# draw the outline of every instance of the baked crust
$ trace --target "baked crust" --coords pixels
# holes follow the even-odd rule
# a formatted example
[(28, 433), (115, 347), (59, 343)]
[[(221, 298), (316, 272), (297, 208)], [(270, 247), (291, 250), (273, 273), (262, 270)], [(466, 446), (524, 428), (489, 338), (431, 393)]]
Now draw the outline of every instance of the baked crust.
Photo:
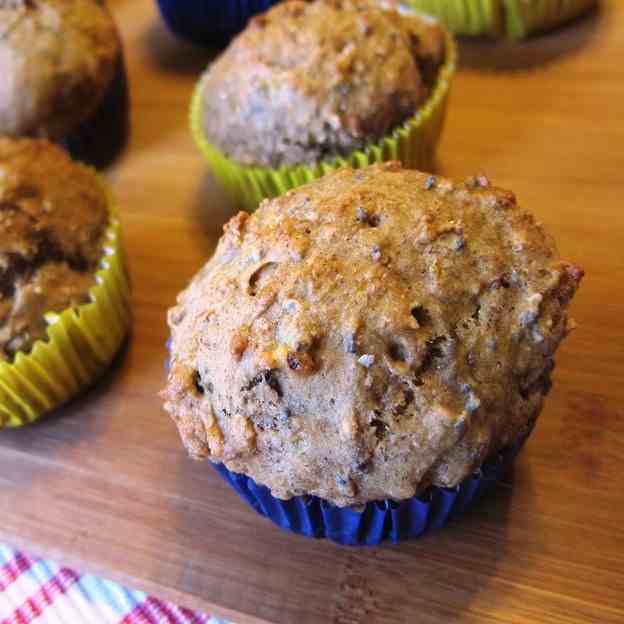
[(0, 139), (0, 359), (11, 359), (18, 350), (28, 350), (36, 340), (44, 337), (46, 328), (44, 313), (60, 311), (88, 300), (88, 290), (94, 283), (94, 272), (102, 254), (102, 238), (109, 221), (107, 199), (95, 173), (90, 169), (74, 162), (59, 148), (43, 140)]
[(583, 271), (560, 260), (554, 243), (532, 216), (519, 208), (513, 193), (492, 187), (484, 176), (459, 184), (389, 163), (360, 170), (344, 169), (273, 200), (264, 201), (255, 214), (238, 213), (227, 225), (215, 254), (181, 295), (168, 316), (172, 334), (171, 365), (164, 401), (191, 456), (216, 461), (269, 487), (278, 499), (311, 493), (341, 506), (385, 499), (406, 500), (430, 485), (453, 487), (481, 466), (486, 457), (527, 434), (537, 417), (550, 384), (554, 352), (570, 327), (566, 311)]
[(93, 114), (104, 97), (119, 66), (121, 46), (117, 29), (107, 9), (100, 3), (93, 0), (11, 0), (0, 5), (0, 124), (0, 135), (16, 137), (30, 136), (58, 140), (68, 135)]
[(444, 55), (444, 34), (436, 20), (409, 11), (399, 12), (391, 2), (382, 3), (369, 0), (321, 0), (311, 3), (300, 0), (290, 0), (251, 20), (246, 29), (207, 71), (202, 83), (203, 125), (206, 138), (223, 152), (242, 164), (274, 167), (314, 162), (350, 153), (384, 137), (414, 114), (429, 94)]

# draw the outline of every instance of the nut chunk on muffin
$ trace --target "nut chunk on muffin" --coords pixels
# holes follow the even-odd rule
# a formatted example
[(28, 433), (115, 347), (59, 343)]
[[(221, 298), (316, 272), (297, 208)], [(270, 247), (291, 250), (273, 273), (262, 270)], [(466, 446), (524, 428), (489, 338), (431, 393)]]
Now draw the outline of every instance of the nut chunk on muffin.
[(487, 458), (528, 436), (549, 389), (554, 353), (569, 329), (567, 307), (582, 277), (582, 270), (560, 260), (553, 241), (531, 215), (519, 208), (513, 193), (492, 187), (484, 176), (459, 184), (389, 163), (360, 170), (344, 169), (263, 204), (252, 216), (242, 212), (229, 222), (215, 254), (184, 291), (169, 314), (172, 342), (166, 405), (191, 456), (224, 463), (230, 471), (247, 475), (282, 499), (312, 494), (338, 506), (411, 498), (431, 486), (455, 487), (480, 467)]
[(436, 77), (436, 70), (444, 58), (444, 33), (436, 22), (415, 14), (401, 13), (369, 0), (321, 0), (312, 3), (294, 0), (279, 5), (252, 20), (246, 30), (208, 70), (201, 87), (203, 128), (207, 139), (229, 157), (244, 165), (279, 167), (283, 165), (311, 164), (324, 159), (341, 156), (379, 140), (415, 114), (430, 92)]
[(47, 324), (44, 317), (46, 312), (58, 312), (89, 300), (89, 288), (95, 284), (94, 272), (103, 253), (103, 235), (109, 223), (107, 199), (100, 186), (94, 173), (71, 162), (61, 150), (43, 141), (0, 139), (0, 358), (11, 359), (17, 351), (28, 351), (35, 341), (45, 336)]

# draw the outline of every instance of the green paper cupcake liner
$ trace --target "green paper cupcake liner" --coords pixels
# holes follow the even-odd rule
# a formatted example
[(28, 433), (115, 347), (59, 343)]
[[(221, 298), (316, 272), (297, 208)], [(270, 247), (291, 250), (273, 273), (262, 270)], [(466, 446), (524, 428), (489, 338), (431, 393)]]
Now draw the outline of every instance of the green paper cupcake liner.
[(89, 385), (105, 370), (119, 349), (127, 333), (130, 324), (129, 283), (121, 238), (120, 225), (116, 217), (116, 210), (111, 202), (111, 222), (105, 233), (104, 252), (95, 276), (96, 283), (89, 291), (91, 301), (76, 307), (69, 308), (58, 314), (50, 313), (45, 317), (48, 322), (47, 338), (36, 342), (29, 353), (19, 352), (12, 362), (0, 361), (0, 429), (21, 426), (36, 421), (47, 412), (72, 398)]
[(500, 35), (503, 31), (503, 13), (500, 0), (408, 0), (408, 4), (418, 11), (435, 16), (447, 26), (452, 32), (462, 35), (485, 35), (494, 37)]
[(503, 0), (505, 6), (507, 35), (513, 39), (521, 39), (533, 33), (550, 29), (581, 15), (597, 5), (597, 0), (533, 0), (529, 2), (520, 0)]
[(524, 38), (534, 33), (552, 28), (580, 15), (596, 5), (598, 0), (407, 0), (409, 4), (416, 10), (438, 17), (453, 33), (472, 36), (479, 35), (493, 37), (508, 37), (515, 40)]
[(395, 160), (401, 161), (405, 167), (426, 170), (432, 169), (433, 158), (443, 127), (450, 84), (457, 66), (457, 48), (452, 34), (446, 33), (446, 59), (439, 72), (435, 87), (427, 100), (416, 114), (390, 135), (362, 150), (355, 151), (347, 156), (308, 165), (285, 166), (278, 169), (263, 167), (244, 166), (229, 158), (209, 142), (203, 133), (201, 113), (203, 80), (199, 81), (192, 98), (190, 114), (190, 123), (192, 136), (215, 176), (221, 183), (233, 202), (250, 211), (255, 210), (262, 199), (280, 195), (288, 190), (302, 185), (344, 166), (362, 168), (374, 163)]

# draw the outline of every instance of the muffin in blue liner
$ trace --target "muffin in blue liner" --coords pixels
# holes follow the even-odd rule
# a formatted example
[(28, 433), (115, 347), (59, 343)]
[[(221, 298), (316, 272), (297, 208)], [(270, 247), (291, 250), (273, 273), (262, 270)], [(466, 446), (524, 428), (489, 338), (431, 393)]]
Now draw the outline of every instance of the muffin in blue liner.
[(157, 0), (160, 11), (165, 22), (174, 35), (204, 46), (221, 46), (226, 44), (234, 35), (243, 30), (251, 17), (268, 9), (279, 0)]
[(228, 222), (214, 255), (179, 296), (167, 319), (171, 332), (170, 360), (163, 402), (191, 458), (209, 461), (254, 509), (288, 531), (354, 545), (376, 545), (382, 541), (399, 542), (440, 527), (465, 510), (499, 478), (533, 428), (550, 388), (555, 352), (569, 331), (567, 310), (583, 276), (583, 269), (561, 260), (552, 239), (508, 190), (497, 188), (483, 175), (458, 183), (389, 162), (361, 169), (344, 168), (262, 204), (252, 215), (241, 211)]
[(272, 496), (268, 488), (257, 484), (249, 477), (229, 471), (223, 464), (212, 463), (213, 467), (223, 478), (255, 511), (283, 529), (306, 537), (325, 538), (342, 545), (355, 546), (363, 545), (374, 546), (386, 541), (394, 544), (418, 537), (429, 531), (444, 527), (449, 520), (459, 516), (467, 510), (503, 476), (528, 437), (530, 431), (520, 441), (504, 450), (485, 463), (478, 472), (455, 488), (430, 487), (423, 495), (399, 502), (388, 500), (366, 504), (361, 511), (338, 507), (315, 496), (295, 497), (289, 500), (281, 500)]
[(35, 4), (19, 0), (0, 7), (0, 57), (7, 59), (3, 66), (6, 78), (0, 105), (0, 135), (15, 138), (42, 138), (64, 146), (74, 158), (99, 167), (109, 165), (126, 142), (128, 130), (128, 90), (121, 39), (112, 15), (103, 3), (96, 0), (41, 0)]

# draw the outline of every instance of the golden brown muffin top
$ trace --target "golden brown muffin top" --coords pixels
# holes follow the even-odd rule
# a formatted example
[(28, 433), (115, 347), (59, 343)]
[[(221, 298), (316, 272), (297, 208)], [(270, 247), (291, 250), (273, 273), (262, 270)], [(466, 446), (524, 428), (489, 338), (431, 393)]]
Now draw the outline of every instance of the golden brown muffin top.
[(45, 336), (44, 312), (59, 312), (71, 305), (76, 305), (88, 299), (88, 290), (94, 283), (94, 272), (102, 255), (103, 235), (109, 223), (108, 202), (105, 192), (95, 173), (85, 166), (72, 162), (63, 150), (45, 141), (25, 139), (0, 139), (0, 358), (11, 358), (18, 350), (28, 350), (35, 340)]
[(17, 137), (28, 136), (57, 140), (69, 134), (94, 112), (112, 81), (121, 56), (121, 45), (116, 27), (107, 9), (95, 0), (11, 0), (0, 4), (0, 123), (0, 135)]
[(346, 154), (381, 139), (414, 115), (429, 93), (444, 55), (444, 34), (438, 22), (413, 12), (397, 10), (394, 3), (382, 3), (371, 0), (320, 0), (313, 2), (293, 0), (277, 5), (267, 12), (252, 19), (247, 28), (207, 71), (202, 83), (203, 125), (207, 139), (226, 154), (242, 164), (274, 167), (313, 162)]
[(554, 352), (568, 330), (567, 309), (583, 271), (559, 259), (554, 243), (532, 216), (519, 208), (513, 193), (492, 187), (483, 176), (461, 185), (389, 163), (357, 171), (346, 168), (262, 205), (252, 216), (242, 212), (230, 221), (214, 255), (186, 289), (168, 316), (172, 334), (171, 368), (164, 399), (191, 456), (225, 463), (230, 470), (247, 474), (281, 498), (310, 493), (342, 506), (384, 499), (407, 499), (430, 485), (455, 486), (477, 469), (487, 457), (528, 434), (549, 388)]

